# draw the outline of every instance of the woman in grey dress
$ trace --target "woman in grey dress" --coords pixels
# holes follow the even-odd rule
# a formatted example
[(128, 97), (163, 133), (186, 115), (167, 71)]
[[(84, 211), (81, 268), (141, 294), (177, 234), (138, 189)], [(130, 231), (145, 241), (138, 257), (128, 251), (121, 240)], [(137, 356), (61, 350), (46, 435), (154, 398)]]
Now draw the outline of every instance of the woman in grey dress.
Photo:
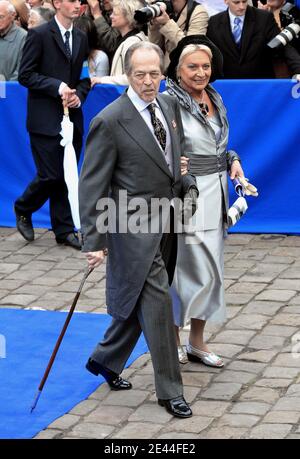
[(171, 63), (168, 69), (167, 91), (178, 99), (181, 107), (181, 113), (185, 137), (185, 154), (189, 159), (189, 172), (196, 176), (199, 191), (198, 206), (196, 214), (196, 231), (178, 235), (178, 256), (173, 286), (176, 292), (177, 301), (173, 294), (175, 322), (177, 326), (183, 326), (190, 322), (191, 326), (189, 340), (185, 351), (180, 342), (178, 333), (178, 351), (180, 363), (185, 363), (189, 360), (200, 362), (211, 366), (220, 367), (224, 365), (221, 358), (209, 350), (204, 340), (204, 330), (206, 321), (222, 322), (225, 318), (225, 308), (223, 274), (224, 237), (227, 227), (228, 194), (227, 171), (231, 177), (244, 176), (238, 156), (234, 151), (227, 152), (228, 132), (228, 122), (222, 98), (210, 84), (221, 73), (222, 63), (222, 56), (218, 48), (206, 37), (202, 35), (184, 37), (170, 56)]

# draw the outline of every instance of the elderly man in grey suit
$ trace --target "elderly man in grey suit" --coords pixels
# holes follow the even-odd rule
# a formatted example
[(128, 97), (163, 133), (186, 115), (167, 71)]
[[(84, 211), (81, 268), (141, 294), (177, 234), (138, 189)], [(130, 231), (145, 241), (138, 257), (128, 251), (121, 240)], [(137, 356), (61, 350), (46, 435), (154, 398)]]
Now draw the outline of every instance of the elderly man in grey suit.
[[(140, 232), (130, 228), (134, 214), (133, 210), (145, 203), (150, 205), (152, 198), (163, 199), (172, 202), (183, 194), (197, 192), (194, 179), (188, 175), (181, 177), (180, 163), (183, 141), (179, 110), (175, 99), (167, 95), (157, 95), (162, 76), (163, 56), (160, 48), (153, 44), (142, 42), (132, 46), (126, 55), (125, 70), (130, 84), (128, 91), (98, 114), (91, 123), (79, 185), (80, 212), (83, 235), (83, 250), (86, 254), (90, 267), (95, 267), (102, 263), (107, 252), (107, 279), (106, 290), (108, 311), (114, 318), (103, 339), (97, 346), (87, 363), (87, 369), (96, 375), (101, 374), (113, 390), (131, 389), (131, 383), (119, 377), (142, 331), (145, 336), (152, 359), (158, 403), (174, 416), (185, 418), (192, 416), (191, 410), (184, 398), (173, 321), (171, 300), (168, 291), (168, 283), (171, 279), (176, 257), (176, 234), (171, 231), (167, 232), (165, 226), (154, 232), (145, 231), (146, 225), (154, 223), (158, 215), (148, 209), (140, 218), (146, 224)], [(108, 195), (115, 204), (116, 218), (106, 233), (104, 212), (104, 208)], [(172, 206), (169, 206), (168, 218), (172, 220)]]
[(14, 81), (18, 80), (18, 72), (22, 54), (22, 50), (24, 45), (27, 34), (26, 31), (14, 24), (16, 13), (15, 7), (7, 0), (0, 0), (0, 75), (7, 81)]

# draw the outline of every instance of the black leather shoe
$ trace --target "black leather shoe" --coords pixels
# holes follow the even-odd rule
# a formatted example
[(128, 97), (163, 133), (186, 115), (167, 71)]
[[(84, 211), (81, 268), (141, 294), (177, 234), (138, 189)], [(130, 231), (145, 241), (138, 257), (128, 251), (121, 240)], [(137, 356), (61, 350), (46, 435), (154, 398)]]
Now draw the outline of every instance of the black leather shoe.
[(32, 224), (31, 215), (24, 215), (20, 214), (15, 208), (16, 220), (16, 226), (21, 235), (28, 241), (31, 242), (34, 240), (34, 232)]
[(168, 400), (158, 399), (158, 404), (165, 407), (167, 412), (171, 414), (176, 417), (183, 418), (187, 418), (192, 416), (192, 411), (189, 406), (185, 400), (183, 396), (181, 396), (176, 398)]
[(65, 235), (56, 237), (56, 242), (59, 244), (63, 244), (71, 247), (78, 250), (81, 250), (81, 244), (76, 233), (68, 233)]
[(96, 376), (100, 374), (105, 378), (111, 389), (116, 391), (123, 390), (128, 390), (132, 388), (132, 384), (128, 381), (127, 381), (122, 378), (116, 373), (110, 370), (91, 359), (89, 359), (86, 365), (86, 369)]

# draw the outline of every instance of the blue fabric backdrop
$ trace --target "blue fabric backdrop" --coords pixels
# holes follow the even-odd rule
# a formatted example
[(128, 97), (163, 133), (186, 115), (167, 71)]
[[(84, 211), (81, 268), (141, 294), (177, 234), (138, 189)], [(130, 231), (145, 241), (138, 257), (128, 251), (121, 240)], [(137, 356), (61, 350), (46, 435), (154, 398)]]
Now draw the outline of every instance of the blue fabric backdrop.
[[(77, 404), (88, 397), (105, 379), (101, 376), (96, 377), (85, 370), (85, 364), (90, 354), (111, 322), (111, 317), (102, 314), (74, 313), (38, 403), (31, 415), (30, 410), (53, 349), (67, 316), (66, 312), (15, 310), (17, 309), (0, 309), (0, 336), (5, 337), (6, 349), (5, 355), (0, 354), (0, 439), (12, 439), (31, 438), (55, 420), (71, 410)], [(148, 351), (144, 338), (141, 336), (126, 365), (127, 367), (141, 355)]]
[[(289, 80), (247, 80), (241, 81), (233, 80), (217, 81), (214, 86), (221, 94), (227, 107), (231, 130), (229, 147), (238, 151), (242, 158), (246, 175), (259, 189), (259, 198), (248, 198), (249, 210), (232, 232), (272, 233), (291, 233), (300, 234), (300, 200), (298, 194), (300, 174), (299, 137), (300, 90)], [(31, 156), (28, 136), (25, 129), (26, 105), (26, 90), (16, 83), (6, 83), (6, 98), (3, 89), (0, 93), (0, 124), (1, 128), (0, 145), (1, 162), (0, 177), (0, 226), (14, 226), (13, 202), (32, 178), (34, 174), (34, 166)], [(86, 133), (91, 118), (105, 106), (123, 92), (124, 88), (104, 85), (93, 88), (84, 106)], [(40, 227), (49, 227), (48, 210), (45, 208), (35, 214), (33, 218), (34, 225)], [(237, 197), (231, 192), (231, 202)], [(292, 97), (292, 89), (298, 98)], [(47, 112), (40, 115), (47, 116)]]

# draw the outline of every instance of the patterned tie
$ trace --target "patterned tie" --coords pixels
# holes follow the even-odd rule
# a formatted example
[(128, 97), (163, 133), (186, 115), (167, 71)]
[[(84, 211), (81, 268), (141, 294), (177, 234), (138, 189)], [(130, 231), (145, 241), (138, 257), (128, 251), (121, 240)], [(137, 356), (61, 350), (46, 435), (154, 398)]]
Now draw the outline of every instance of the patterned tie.
[(64, 35), (65, 35), (65, 41), (64, 43), (67, 56), (69, 60), (71, 60), (72, 54), (71, 52), (69, 39), (70, 37), (70, 31), (66, 31)]
[(241, 24), (242, 20), (238, 17), (237, 16), (234, 20), (234, 24), (233, 31), (232, 31), (235, 43), (238, 45), (240, 44), (242, 31)]
[(166, 131), (162, 123), (155, 113), (155, 105), (154, 103), (147, 105), (147, 109), (149, 110), (151, 117), (151, 122), (153, 126), (154, 130), (154, 133), (162, 148), (164, 152), (165, 151), (166, 145), (166, 137), (167, 139)]

